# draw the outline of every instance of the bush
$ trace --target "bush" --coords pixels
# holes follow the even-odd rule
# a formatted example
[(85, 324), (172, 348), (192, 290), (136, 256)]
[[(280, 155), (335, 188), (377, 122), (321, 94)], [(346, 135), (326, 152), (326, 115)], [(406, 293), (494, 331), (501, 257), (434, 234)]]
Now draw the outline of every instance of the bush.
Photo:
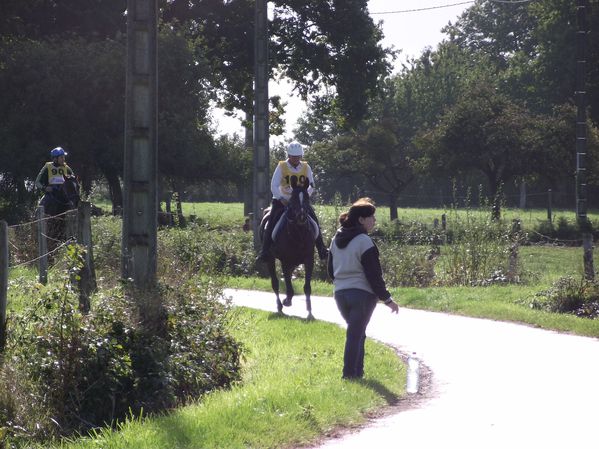
[(599, 317), (599, 281), (593, 280), (587, 280), (583, 278), (577, 280), (570, 276), (559, 278), (550, 289), (536, 293), (529, 304), (531, 308), (540, 309), (556, 313), (569, 313), (580, 317), (593, 318)]
[[(564, 216), (560, 216), (552, 222), (546, 221), (539, 221), (530, 235), (528, 240), (532, 243), (540, 242), (559, 243), (570, 246), (575, 246), (580, 244), (581, 234), (581, 230), (579, 225), (575, 219), (570, 220)], [(591, 223), (591, 230), (594, 240), (599, 239), (599, 222)]]
[(446, 238), (444, 231), (440, 228), (430, 228), (423, 223), (412, 221), (413, 222), (403, 223), (398, 220), (394, 220), (390, 222), (383, 222), (376, 233), (386, 240), (391, 241), (399, 241), (407, 245), (438, 245), (443, 243)]
[(147, 302), (146, 293), (120, 288), (94, 298), (92, 312), (86, 315), (79, 312), (79, 299), (71, 283), (78, 264), (73, 264), (62, 285), (49, 289), (33, 304), (11, 317), (4, 363), (0, 371), (0, 416), (8, 425), (13, 435), (39, 439), (72, 434), (121, 420), (130, 414), (159, 411), (180, 404), (214, 389), (228, 386), (240, 378), (240, 347), (225, 330), (228, 306), (220, 301), (222, 294), (221, 286), (211, 283), (177, 282), (177, 290), (163, 285), (156, 294), (162, 304), (163, 320), (159, 328), (149, 326), (139, 305)]
[(121, 252), (122, 222), (121, 217), (111, 216), (107, 216), (97, 217), (91, 220), (92, 226), (93, 252), (95, 266), (102, 276), (108, 276), (114, 278), (113, 280), (120, 278), (121, 268)]
[(171, 228), (163, 229), (159, 235), (159, 251), (164, 255), (163, 260), (166, 264), (160, 268), (165, 272), (188, 270), (192, 272), (200, 272), (204, 274), (239, 275), (246, 275), (253, 273), (255, 253), (254, 255), (252, 235), (237, 229), (224, 232), (211, 231), (209, 226), (192, 223), (185, 228)]
[[(453, 231), (451, 244), (442, 246), (443, 256), (439, 262), (442, 273), (440, 274), (441, 282), (445, 285), (489, 285), (495, 283), (503, 283), (508, 281), (509, 263), (510, 255), (517, 255), (517, 246), (523, 238), (521, 233), (511, 225), (510, 226), (500, 221), (473, 215), (467, 213), (464, 219), (460, 219), (456, 216), (452, 223)], [(510, 280), (519, 279), (519, 273), (513, 271), (510, 276)], [(513, 268), (521, 270), (521, 266), (517, 265)]]
[(390, 287), (396, 287), (400, 286), (407, 287), (424, 287), (432, 285), (435, 279), (435, 268), (438, 252), (438, 248), (431, 248), (419, 246), (408, 246), (395, 243), (384, 243), (379, 246), (381, 264), (385, 279)]

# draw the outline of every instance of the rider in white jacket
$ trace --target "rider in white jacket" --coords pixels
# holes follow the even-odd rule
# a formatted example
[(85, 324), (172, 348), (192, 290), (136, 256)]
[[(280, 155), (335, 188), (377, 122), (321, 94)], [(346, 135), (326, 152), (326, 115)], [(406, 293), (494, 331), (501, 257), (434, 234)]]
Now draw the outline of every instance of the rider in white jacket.
[[(308, 163), (301, 160), (304, 154), (303, 147), (299, 142), (291, 142), (287, 148), (287, 160), (279, 162), (273, 174), (271, 181), (271, 191), (273, 195), (269, 220), (269, 224), (266, 228), (263, 236), (262, 249), (255, 260), (264, 262), (267, 260), (272, 240), (272, 232), (274, 225), (280, 217), (291, 196), (292, 190), (291, 183), (291, 179), (295, 178), (299, 186), (307, 186), (308, 195), (311, 195), (314, 190), (314, 180), (312, 170)], [(315, 243), (320, 259), (323, 260), (327, 258), (328, 250), (324, 244), (315, 212), (310, 207), (310, 214), (319, 227), (319, 232)]]

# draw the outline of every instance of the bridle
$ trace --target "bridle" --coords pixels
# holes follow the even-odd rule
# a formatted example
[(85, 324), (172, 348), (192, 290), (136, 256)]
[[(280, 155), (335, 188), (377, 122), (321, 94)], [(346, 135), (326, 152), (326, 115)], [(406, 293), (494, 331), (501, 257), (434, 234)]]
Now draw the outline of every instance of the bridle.
[(295, 223), (299, 226), (305, 226), (308, 221), (308, 211), (307, 207), (308, 203), (307, 193), (302, 189), (298, 189), (300, 192), (294, 192), (290, 200), (288, 207), (287, 220), (291, 223)]

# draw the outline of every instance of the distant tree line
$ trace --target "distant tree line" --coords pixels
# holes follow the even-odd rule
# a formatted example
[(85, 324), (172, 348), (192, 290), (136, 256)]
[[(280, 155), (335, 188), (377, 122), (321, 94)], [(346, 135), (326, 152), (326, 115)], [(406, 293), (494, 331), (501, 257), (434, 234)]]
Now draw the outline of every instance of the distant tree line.
[[(122, 204), (121, 181), (122, 177), (126, 40), (126, 4), (119, 0), (4, 0), (0, 8), (0, 159), (0, 210), (15, 211), (14, 204), (28, 208), (33, 200), (31, 182), (54, 146), (64, 146), (70, 153), (68, 161), (82, 178), (84, 190), (89, 191), (96, 180), (107, 183), (115, 210)], [(209, 183), (234, 186), (242, 198), (251, 178), (251, 153), (247, 142), (235, 137), (218, 138), (211, 120), (211, 106), (216, 104), (231, 112), (242, 111), (244, 125), (251, 130), (253, 103), (253, 29), (254, 3), (249, 0), (159, 0), (160, 13), (158, 55), (159, 99), (158, 136), (159, 172), (162, 190), (182, 193), (185, 186)], [(337, 105), (344, 117), (344, 125), (348, 130), (365, 116), (368, 99), (390, 67), (386, 57), (388, 51), (381, 47), (382, 33), (369, 17), (365, 0), (348, 0), (343, 2), (273, 1), (276, 11), (271, 25), (271, 76), (287, 76), (302, 96), (318, 97), (325, 86), (337, 93)], [(286, 105), (281, 98), (273, 97), (271, 101), (271, 134), (282, 134), (285, 124), (281, 117)]]
[[(350, 132), (339, 127), (334, 95), (327, 102), (315, 101), (296, 131), (301, 140), (311, 143), (310, 155), (327, 196), (333, 194), (340, 179), (346, 189), (361, 186), (378, 193), (383, 201), (391, 206), (391, 218), (404, 193), (426, 192), (430, 196), (451, 198), (451, 178), (463, 186), (460, 195), (480, 184), (491, 203), (508, 190), (513, 194), (528, 186), (537, 191), (558, 190), (568, 202), (561, 205), (574, 208), (575, 142), (576, 110), (574, 103), (576, 72), (576, 6), (571, 0), (553, 0), (512, 4), (480, 0), (462, 14), (456, 22), (443, 28), (447, 38), (434, 49), (427, 49), (418, 57), (407, 62), (399, 73), (385, 79), (377, 93), (371, 97), (366, 117)], [(588, 33), (587, 62), (589, 181), (592, 191), (599, 193), (598, 139), (599, 101), (599, 37), (594, 33)], [(588, 11), (589, 30), (599, 27), (599, 11), (595, 4)], [(493, 205), (497, 217), (500, 213), (498, 202)], [(599, 208), (599, 203), (589, 195), (592, 205)]]
[[(512, 4), (479, 0), (445, 28), (446, 40), (405, 63), (397, 74), (389, 75), (395, 50), (382, 47), (382, 30), (368, 15), (366, 0), (321, 2), (317, 0), (275, 0), (274, 17), (269, 24), (271, 77), (286, 77), (310, 107), (300, 121), (294, 136), (309, 147), (307, 154), (317, 178), (319, 192), (326, 201), (339, 191), (344, 198), (372, 191), (378, 201), (391, 206), (391, 218), (410, 195), (410, 204), (430, 205), (433, 197), (450, 198), (454, 178), (462, 196), (481, 185), (483, 194), (492, 202), (501, 193), (543, 192), (551, 188), (574, 206), (576, 7), (572, 0), (552, 0)], [(87, 192), (95, 180), (107, 184), (115, 210), (121, 205), (124, 108), (126, 17), (122, 0), (3, 0), (0, 13), (0, 211), (27, 210), (34, 198), (31, 182), (53, 146), (60, 145), (70, 150), (69, 161), (81, 177)], [(177, 192), (178, 199), (209, 184), (211, 192), (221, 190), (228, 196), (247, 200), (252, 168), (251, 135), (218, 137), (210, 116), (213, 104), (233, 113), (241, 111), (242, 122), (251, 132), (253, 95), (253, 2), (249, 0), (159, 0), (159, 126), (158, 131), (160, 190)], [(599, 184), (597, 164), (599, 105), (599, 36), (589, 32), (587, 66), (589, 178), (591, 206), (599, 206), (591, 193)], [(272, 97), (271, 102), (271, 135), (281, 135), (284, 129), (285, 98)], [(599, 27), (599, 10), (591, 3), (588, 15), (589, 30)], [(493, 211), (500, 214), (498, 201)]]

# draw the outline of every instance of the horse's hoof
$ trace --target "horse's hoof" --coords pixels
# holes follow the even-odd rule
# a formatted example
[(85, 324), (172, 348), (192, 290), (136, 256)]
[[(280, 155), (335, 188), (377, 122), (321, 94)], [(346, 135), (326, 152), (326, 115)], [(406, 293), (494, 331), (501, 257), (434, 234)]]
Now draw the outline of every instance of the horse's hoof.
[(315, 317), (310, 313), (307, 317), (307, 321), (315, 321)]
[(292, 305), (292, 300), (290, 298), (286, 298), (283, 302), (283, 305), (286, 307), (288, 307)]

